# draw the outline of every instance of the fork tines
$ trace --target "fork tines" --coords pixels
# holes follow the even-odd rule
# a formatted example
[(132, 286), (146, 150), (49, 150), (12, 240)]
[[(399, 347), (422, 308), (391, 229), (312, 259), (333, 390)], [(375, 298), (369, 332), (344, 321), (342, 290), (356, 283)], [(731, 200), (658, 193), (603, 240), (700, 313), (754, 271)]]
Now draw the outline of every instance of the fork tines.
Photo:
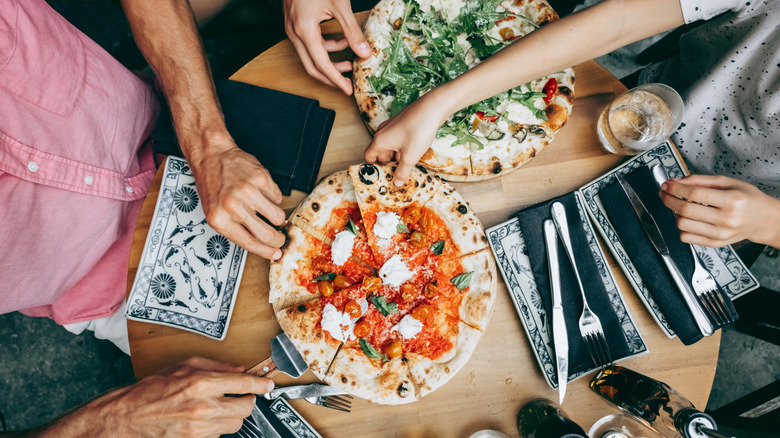
[(352, 396), (347, 394), (343, 395), (337, 395), (327, 396), (321, 397), (317, 404), (326, 407), (334, 409), (345, 412), (350, 412), (351, 408), (351, 404)]
[(698, 300), (709, 316), (717, 325), (722, 326), (734, 322), (735, 318), (731, 311), (725, 302), (719, 290), (716, 282), (709, 271), (703, 265), (694, 247), (690, 246), (693, 255), (694, 271), (692, 278), (692, 285)]
[(601, 368), (612, 364), (612, 359), (610, 351), (603, 328), (600, 325), (600, 321), (597, 320), (598, 326), (594, 327), (590, 330), (583, 329), (581, 334), (589, 354), (595, 365)]

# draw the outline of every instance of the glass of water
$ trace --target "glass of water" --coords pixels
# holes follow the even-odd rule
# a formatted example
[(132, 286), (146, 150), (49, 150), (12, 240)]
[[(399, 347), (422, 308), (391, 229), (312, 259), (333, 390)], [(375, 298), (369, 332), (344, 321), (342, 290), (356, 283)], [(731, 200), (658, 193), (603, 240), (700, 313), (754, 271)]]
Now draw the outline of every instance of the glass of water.
[(599, 118), (597, 128), (599, 137), (604, 147), (610, 152), (623, 155), (635, 155), (657, 146), (665, 141), (678, 127), (682, 119), (684, 106), (681, 97), (674, 89), (664, 84), (656, 83), (649, 83), (631, 89), (619, 96), (609, 105), (605, 108)]

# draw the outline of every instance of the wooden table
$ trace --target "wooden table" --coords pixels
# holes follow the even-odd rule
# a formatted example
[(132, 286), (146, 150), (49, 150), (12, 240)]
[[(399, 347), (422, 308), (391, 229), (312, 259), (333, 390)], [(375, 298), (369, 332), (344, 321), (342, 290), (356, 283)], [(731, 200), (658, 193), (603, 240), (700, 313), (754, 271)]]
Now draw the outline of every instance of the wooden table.
[[(398, 406), (380, 406), (356, 399), (349, 414), (311, 405), (299, 399), (291, 403), (324, 437), (467, 437), (479, 429), (495, 429), (516, 437), (515, 416), (523, 403), (538, 396), (557, 401), (557, 392), (547, 386), (503, 281), (498, 282), (497, 297), (489, 325), (468, 364), (445, 385), (416, 403)], [(496, 179), (475, 183), (453, 183), (472, 207), (486, 228), (508, 219), (520, 208), (572, 191), (619, 164), (623, 158), (606, 153), (600, 146), (594, 128), (601, 109), (626, 87), (594, 61), (576, 65), (576, 99), (570, 120), (551, 145), (520, 169)], [(249, 254), (225, 341), (220, 341), (162, 325), (128, 321), (133, 366), (138, 379), (194, 355), (216, 359), (248, 367), (270, 355), (270, 341), (280, 330), (268, 301), (268, 261)], [(363, 152), (371, 139), (361, 121), (353, 99), (310, 78), (303, 69), (290, 41), (284, 41), (255, 58), (231, 78), (239, 81), (317, 99), (323, 107), (336, 109), (336, 118), (319, 174), (319, 178), (362, 161)], [(668, 383), (702, 409), (706, 406), (716, 368), (721, 331), (687, 348), (678, 340), (666, 338), (618, 268), (610, 258), (611, 266), (630, 311), (651, 352), (620, 363)], [(616, 410), (587, 387), (592, 374), (570, 383), (563, 409), (586, 430), (597, 419)], [(153, 213), (162, 174), (161, 168), (147, 196), (135, 235), (129, 270), (129, 289), (134, 278)], [(307, 194), (295, 191), (282, 205), (288, 214)], [(295, 381), (282, 373), (273, 379), (280, 385), (290, 384)], [(316, 381), (312, 373), (308, 371), (297, 383)]]

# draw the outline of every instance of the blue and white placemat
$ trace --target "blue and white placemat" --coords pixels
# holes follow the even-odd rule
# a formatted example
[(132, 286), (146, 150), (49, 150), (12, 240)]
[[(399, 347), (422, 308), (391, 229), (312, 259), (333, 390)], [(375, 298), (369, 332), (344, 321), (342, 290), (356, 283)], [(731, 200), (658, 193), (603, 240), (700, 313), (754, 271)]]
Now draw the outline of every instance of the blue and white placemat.
[(212, 229), (206, 222), (191, 170), (186, 161), (173, 157), (168, 157), (161, 187), (152, 221), (125, 312), (128, 319), (157, 323), (195, 332), (221, 341), (225, 337), (247, 255), (246, 251)]

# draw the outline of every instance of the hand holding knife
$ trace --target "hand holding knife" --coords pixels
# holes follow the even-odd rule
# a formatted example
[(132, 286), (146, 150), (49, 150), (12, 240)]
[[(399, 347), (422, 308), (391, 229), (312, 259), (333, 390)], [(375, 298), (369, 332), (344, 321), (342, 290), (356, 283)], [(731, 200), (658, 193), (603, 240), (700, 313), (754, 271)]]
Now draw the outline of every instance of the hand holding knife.
[(544, 220), (544, 233), (549, 271), (549, 278), (553, 305), (552, 316), (554, 349), (555, 349), (559, 390), (559, 405), (563, 402), (566, 390), (568, 377), (568, 340), (562, 305), (561, 289), (558, 252), (558, 241), (557, 234), (554, 223), (551, 219)]

